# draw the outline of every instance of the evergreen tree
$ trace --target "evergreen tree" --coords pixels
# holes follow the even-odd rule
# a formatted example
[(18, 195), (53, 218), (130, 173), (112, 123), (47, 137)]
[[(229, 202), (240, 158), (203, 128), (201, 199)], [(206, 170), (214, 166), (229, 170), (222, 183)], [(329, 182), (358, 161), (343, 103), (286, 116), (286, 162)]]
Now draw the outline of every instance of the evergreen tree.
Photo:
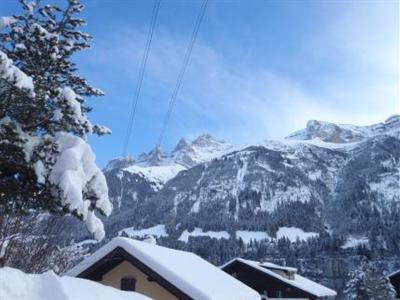
[(359, 268), (353, 271), (349, 274), (349, 278), (344, 292), (346, 299), (351, 300), (362, 300), (366, 299), (375, 300), (390, 300), (395, 299), (396, 294), (394, 289), (389, 280), (377, 267), (370, 263), (362, 262)]
[[(77, 0), (68, 0), (66, 9), (53, 5), (42, 5), (40, 1), (28, 2), (20, 0), (23, 11), (20, 15), (0, 18), (0, 225), (3, 230), (13, 217), (41, 210), (63, 215), (70, 212), (85, 221), (88, 229), (100, 240), (104, 235), (103, 224), (94, 212), (109, 215), (112, 208), (108, 198), (108, 190), (104, 176), (95, 163), (95, 157), (85, 138), (92, 133), (100, 135), (108, 132), (106, 127), (91, 124), (86, 115), (90, 110), (85, 101), (85, 97), (102, 95), (101, 91), (89, 85), (86, 80), (76, 73), (78, 67), (70, 60), (73, 54), (89, 47), (90, 35), (79, 31), (79, 27), (85, 24), (85, 20), (75, 17), (85, 7)], [(4, 234), (1, 229), (0, 248), (10, 244), (10, 234)]]

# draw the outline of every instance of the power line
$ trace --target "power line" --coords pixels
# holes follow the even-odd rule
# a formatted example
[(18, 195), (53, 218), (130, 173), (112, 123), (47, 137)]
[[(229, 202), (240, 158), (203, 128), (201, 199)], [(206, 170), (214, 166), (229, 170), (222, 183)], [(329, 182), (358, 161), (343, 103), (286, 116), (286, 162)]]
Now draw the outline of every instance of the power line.
[(203, 0), (198, 17), (197, 18), (193, 32), (184, 58), (182, 66), (178, 75), (177, 81), (169, 103), (168, 109), (162, 127), (158, 140), (158, 145), (160, 145), (165, 134), (166, 129), (172, 113), (177, 96), (182, 83), (183, 78), (187, 67), (189, 62), (193, 47), (195, 43), (200, 26), (205, 13), (206, 8), (208, 0)]
[(122, 155), (125, 156), (129, 145), (130, 138), (132, 133), (135, 116), (140, 95), (141, 89), (142, 84), (147, 63), (149, 55), (152, 40), (157, 18), (161, 0), (155, 0), (154, 7), (153, 6), (152, 16), (146, 42), (145, 48), (142, 59), (137, 83), (135, 93), (135, 97), (131, 107), (125, 139), (124, 141)]

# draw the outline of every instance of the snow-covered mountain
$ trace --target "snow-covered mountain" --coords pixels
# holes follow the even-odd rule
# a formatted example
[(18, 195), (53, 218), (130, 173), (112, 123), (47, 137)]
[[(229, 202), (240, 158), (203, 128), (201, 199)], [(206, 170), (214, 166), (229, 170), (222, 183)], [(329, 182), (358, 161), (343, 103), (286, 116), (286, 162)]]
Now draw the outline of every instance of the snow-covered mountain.
[(181, 139), (170, 153), (163, 151), (161, 147), (157, 146), (149, 152), (140, 154), (136, 161), (131, 157), (122, 157), (110, 161), (103, 171), (110, 172), (114, 170), (119, 170), (119, 175), (126, 172), (137, 175), (148, 182), (154, 190), (159, 190), (168, 181), (176, 176), (181, 170), (186, 170), (199, 164), (207, 162), (214, 158), (219, 157), (233, 150), (233, 146), (223, 141), (215, 139), (210, 134), (202, 135), (191, 141), (185, 139)]
[(346, 275), (359, 261), (359, 255), (369, 254), (370, 259), (379, 260), (391, 270), (400, 266), (400, 116), (393, 116), (382, 123), (368, 126), (339, 125), (316, 121), (308, 122), (306, 129), (297, 132), (282, 140), (268, 140), (254, 145), (237, 147), (218, 140), (206, 134), (191, 141), (182, 139), (169, 154), (158, 147), (146, 154), (142, 154), (135, 161), (132, 157), (115, 159), (104, 169), (114, 210), (110, 217), (104, 220), (108, 237), (119, 235), (143, 237), (149, 234), (157, 237), (161, 244), (192, 251), (217, 264), (222, 263), (237, 255), (253, 259), (275, 258), (297, 267), (310, 277), (338, 290), (342, 290)]
[(341, 143), (358, 142), (377, 135), (391, 132), (392, 130), (396, 131), (400, 126), (400, 119), (398, 115), (391, 116), (385, 121), (381, 123), (368, 126), (359, 126), (344, 124), (339, 125), (332, 123), (314, 120), (309, 121), (305, 129), (298, 131), (288, 136), (287, 139), (300, 140), (311, 140), (317, 138), (325, 142), (336, 143)]
[(364, 237), (370, 236), (369, 227), (353, 220), (376, 209), (382, 212), (392, 205), (400, 205), (400, 136), (400, 116), (393, 116), (382, 123), (368, 126), (338, 125), (324, 122), (310, 121), (305, 129), (296, 133), (281, 141), (267, 141), (253, 146), (235, 147), (205, 134), (192, 141), (182, 139), (171, 153), (165, 153), (158, 147), (149, 153), (140, 155), (136, 162), (130, 158), (111, 161), (105, 170), (110, 190), (110, 196), (117, 208), (107, 223), (115, 234), (125, 228), (141, 229), (162, 224), (169, 224), (172, 231), (179, 235), (185, 230), (196, 228), (212, 230), (238, 230), (263, 231), (271, 237), (277, 237), (280, 228), (294, 228), (320, 234), (328, 232)]

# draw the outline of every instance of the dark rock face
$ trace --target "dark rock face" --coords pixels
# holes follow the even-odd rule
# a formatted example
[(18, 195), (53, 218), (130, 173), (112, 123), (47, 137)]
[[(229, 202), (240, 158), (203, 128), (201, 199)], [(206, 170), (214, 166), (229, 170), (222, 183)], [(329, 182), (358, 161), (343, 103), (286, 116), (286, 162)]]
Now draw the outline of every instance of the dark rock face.
[[(275, 211), (279, 203), (314, 203), (317, 207), (323, 205), (329, 196), (329, 192), (332, 187), (325, 182), (331, 182), (333, 174), (329, 168), (337, 168), (337, 164), (344, 160), (345, 155), (339, 152), (331, 151), (324, 153), (324, 158), (328, 163), (320, 166), (320, 160), (314, 158), (319, 148), (304, 149), (294, 157), (287, 153), (259, 146), (249, 148), (229, 154), (205, 164), (201, 164), (179, 174), (171, 180), (155, 195), (148, 201), (159, 204), (154, 213), (155, 219), (164, 222), (172, 218), (182, 223), (189, 222), (193, 218), (198, 219), (195, 225), (201, 227), (209, 227), (210, 220), (217, 218), (218, 222), (228, 222), (236, 224), (240, 227), (240, 223), (246, 223), (249, 230), (259, 228), (261, 224), (251, 224), (252, 218), (265, 213), (271, 213)], [(204, 218), (198, 218), (197, 215), (204, 215)], [(269, 230), (265, 226), (262, 230)], [(324, 182), (321, 178), (326, 178)]]

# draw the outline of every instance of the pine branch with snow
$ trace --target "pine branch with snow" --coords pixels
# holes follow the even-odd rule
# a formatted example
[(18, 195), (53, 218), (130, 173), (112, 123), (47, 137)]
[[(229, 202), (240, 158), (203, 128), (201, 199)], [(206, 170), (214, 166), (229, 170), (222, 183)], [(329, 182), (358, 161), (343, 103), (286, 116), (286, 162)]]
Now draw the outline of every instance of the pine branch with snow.
[[(20, 15), (0, 18), (0, 214), (14, 215), (29, 214), (35, 210), (46, 210), (59, 215), (73, 214), (85, 222), (88, 230), (101, 240), (104, 236), (103, 224), (96, 214), (110, 215), (112, 208), (104, 175), (95, 163), (95, 155), (86, 141), (88, 135), (95, 134), (100, 135), (109, 133), (109, 129), (101, 125), (94, 125), (88, 120), (87, 113), (92, 109), (86, 105), (86, 97), (103, 95), (100, 90), (91, 86), (84, 78), (77, 74), (77, 67), (71, 60), (72, 55), (89, 47), (90, 35), (79, 31), (79, 27), (85, 24), (84, 20), (76, 17), (84, 8), (79, 0), (68, 0), (66, 9), (53, 5), (41, 5), (40, 1), (29, 2), (20, 0), (23, 11)], [(1, 243), (6, 237), (0, 236)]]
[(374, 299), (375, 300), (394, 300), (396, 295), (395, 291), (389, 280), (378, 267), (370, 263), (363, 261), (358, 269), (356, 269), (349, 274), (349, 277), (344, 291), (345, 299), (352, 300)]

